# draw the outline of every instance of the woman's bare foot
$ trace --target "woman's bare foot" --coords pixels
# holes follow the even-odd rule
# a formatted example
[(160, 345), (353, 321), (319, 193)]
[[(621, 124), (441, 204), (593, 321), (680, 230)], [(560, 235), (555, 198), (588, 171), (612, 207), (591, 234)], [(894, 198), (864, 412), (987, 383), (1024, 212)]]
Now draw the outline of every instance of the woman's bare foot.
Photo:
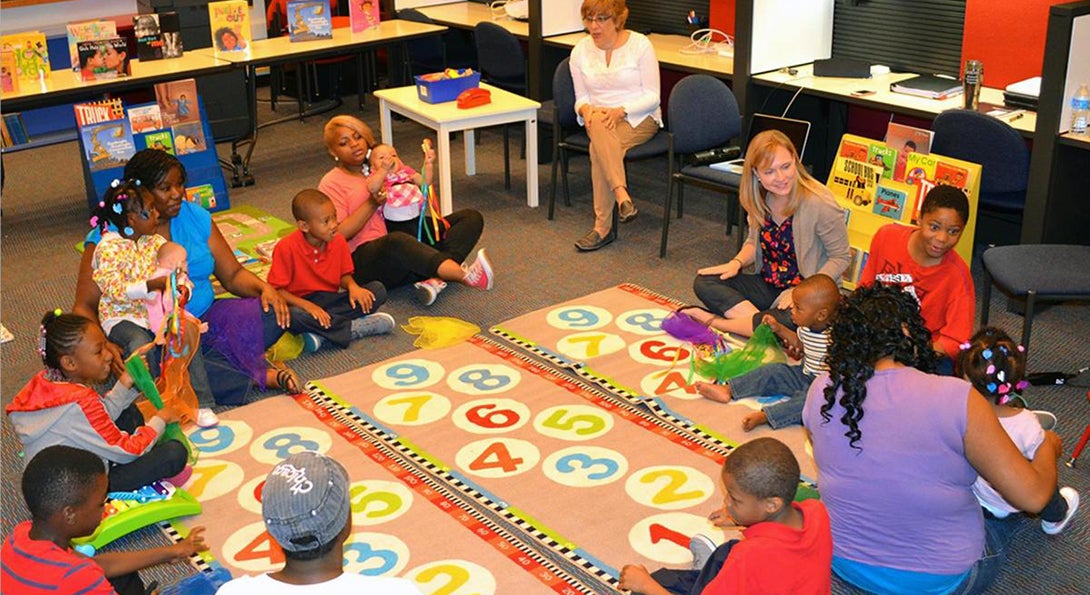
[(696, 382), (694, 386), (699, 394), (705, 398), (722, 403), (730, 403), (732, 396), (729, 384), (716, 384), (705, 382)]
[(742, 419), (742, 426), (744, 431), (747, 432), (751, 431), (760, 425), (767, 424), (768, 420), (767, 416), (763, 411), (759, 411), (748, 414)]
[(716, 318), (715, 314), (699, 306), (688, 306), (678, 310), (679, 313), (687, 315), (695, 321), (706, 326), (710, 327)]

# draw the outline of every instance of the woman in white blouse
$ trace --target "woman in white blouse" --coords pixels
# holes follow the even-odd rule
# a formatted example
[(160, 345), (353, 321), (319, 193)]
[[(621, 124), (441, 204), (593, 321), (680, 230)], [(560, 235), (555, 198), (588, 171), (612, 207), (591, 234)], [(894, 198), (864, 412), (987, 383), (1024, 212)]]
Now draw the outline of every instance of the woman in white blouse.
[(581, 8), (582, 20), (589, 34), (572, 49), (570, 64), (575, 93), (575, 109), (589, 136), (595, 219), (593, 230), (575, 243), (580, 251), (596, 250), (612, 242), (617, 237), (612, 225), (612, 210), (616, 201), (621, 222), (631, 221), (638, 213), (627, 188), (623, 159), (627, 150), (651, 139), (661, 126), (659, 65), (650, 41), (643, 34), (623, 29), (629, 13), (624, 0), (584, 0)]

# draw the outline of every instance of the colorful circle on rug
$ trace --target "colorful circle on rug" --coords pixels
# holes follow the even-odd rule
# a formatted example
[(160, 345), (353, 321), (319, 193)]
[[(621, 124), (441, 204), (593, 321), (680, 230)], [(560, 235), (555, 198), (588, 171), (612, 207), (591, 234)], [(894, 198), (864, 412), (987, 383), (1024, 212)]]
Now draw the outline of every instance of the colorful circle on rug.
[(607, 412), (593, 406), (579, 404), (555, 406), (545, 409), (538, 413), (534, 420), (534, 428), (543, 435), (567, 441), (583, 441), (590, 440), (605, 434), (613, 428), (613, 416)]
[(245, 510), (260, 515), (262, 514), (261, 494), (266, 478), (264, 474), (253, 478), (242, 485), (238, 492), (237, 498), (239, 506)]
[(665, 510), (677, 510), (686, 508), (705, 502), (715, 491), (715, 483), (704, 473), (694, 468), (686, 466), (651, 466), (633, 472), (626, 481), (625, 489), (629, 496), (638, 503), (654, 508)]
[(372, 373), (372, 380), (377, 386), (390, 390), (420, 389), (437, 383), (445, 376), (445, 369), (439, 363), (429, 360), (417, 358), (391, 362), (377, 367)]
[(627, 311), (619, 315), (616, 320), (616, 324), (620, 329), (634, 334), (649, 336), (663, 334), (661, 323), (670, 312), (660, 308), (647, 308)]
[(263, 520), (259, 520), (237, 530), (226, 539), (222, 547), (223, 560), (230, 565), (249, 573), (262, 573), (278, 569), (284, 564), (284, 552), (267, 531)]
[(694, 561), (689, 548), (689, 541), (693, 535), (702, 534), (710, 538), (717, 543), (723, 543), (723, 532), (704, 517), (695, 514), (680, 512), (671, 512), (649, 516), (636, 523), (629, 532), (629, 543), (638, 554), (664, 564), (688, 566)]
[(251, 443), (250, 450), (251, 456), (258, 461), (271, 466), (276, 464), (296, 453), (307, 450), (323, 453), (328, 451), (332, 443), (331, 436), (326, 432), (320, 429), (300, 426), (293, 427), (289, 426), (268, 431), (257, 438)]
[(588, 445), (580, 445), (561, 449), (548, 456), (543, 463), (542, 470), (546, 477), (559, 484), (571, 487), (595, 487), (612, 483), (624, 477), (628, 470), (628, 460), (620, 453), (611, 449)]
[[(701, 398), (695, 387), (688, 383), (690, 374), (687, 360), (667, 370), (656, 370), (644, 376), (639, 383), (642, 394), (658, 397), (670, 397), (685, 400), (697, 400)], [(706, 379), (693, 372), (691, 376), (694, 383)]]
[(666, 335), (654, 337), (630, 344), (628, 348), (630, 357), (637, 362), (644, 364), (659, 366), (687, 366), (692, 351), (685, 344)]
[(554, 309), (546, 314), (546, 320), (549, 325), (555, 328), (567, 330), (588, 330), (600, 328), (612, 322), (612, 314), (607, 310), (601, 307), (585, 305), (570, 305)]
[(513, 368), (502, 364), (474, 364), (453, 370), (447, 377), (447, 384), (454, 390), (460, 393), (470, 395), (483, 395), (503, 393), (509, 391), (517, 386), (521, 379), (521, 373)]
[(560, 353), (572, 359), (579, 360), (585, 360), (621, 351), (625, 346), (624, 339), (618, 335), (599, 331), (590, 331), (568, 335), (558, 340), (556, 349)]
[(487, 398), (470, 401), (459, 406), (451, 417), (455, 426), (469, 432), (476, 434), (495, 434), (504, 433), (518, 428), (526, 424), (531, 416), (530, 409), (522, 402), (506, 398)]
[(352, 524), (358, 526), (371, 526), (381, 524), (395, 519), (403, 515), (411, 508), (413, 501), (413, 492), (402, 483), (383, 480), (367, 479), (354, 482), (350, 485), (349, 492), (352, 515)]
[(253, 431), (251, 426), (245, 422), (241, 421), (221, 419), (218, 425), (210, 428), (197, 428), (188, 435), (191, 444), (199, 450), (202, 455), (220, 455), (232, 452), (248, 444), (252, 438)]
[(241, 466), (231, 461), (219, 460), (211, 458), (202, 458), (192, 466), (192, 474), (183, 487), (191, 495), (198, 500), (205, 503), (211, 500), (232, 492), (240, 486), (244, 480), (244, 472)]
[(415, 582), (426, 595), (494, 595), (497, 587), (496, 580), (489, 570), (470, 561), (457, 559), (449, 559), (431, 562), (414, 568), (405, 574), (405, 577)]
[(456, 464), (466, 472), (476, 476), (488, 478), (505, 478), (521, 474), (534, 467), (540, 459), (540, 452), (534, 444), (525, 440), (503, 437), (497, 437), (475, 441), (461, 448), (455, 457)]
[(386, 424), (402, 426), (417, 426), (429, 424), (444, 418), (450, 411), (452, 406), (451, 401), (444, 396), (437, 393), (426, 391), (416, 391), (394, 393), (383, 398), (375, 404), (373, 411), (375, 417)]
[(409, 558), (409, 548), (402, 540), (394, 536), (382, 533), (360, 532), (351, 535), (344, 545), (343, 560), (343, 571), (369, 576), (396, 576), (407, 566)]

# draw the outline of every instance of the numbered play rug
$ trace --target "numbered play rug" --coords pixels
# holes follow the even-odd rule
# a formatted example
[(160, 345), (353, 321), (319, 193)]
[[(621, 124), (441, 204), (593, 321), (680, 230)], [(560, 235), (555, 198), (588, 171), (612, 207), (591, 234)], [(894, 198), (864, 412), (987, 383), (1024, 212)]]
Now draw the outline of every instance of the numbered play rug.
[[(242, 205), (212, 214), (212, 218), (241, 264), (262, 279), (266, 278), (271, 262), (272, 253), (278, 240), (295, 229), (295, 225), (271, 215), (258, 208), (247, 205)], [(216, 279), (212, 281), (217, 295), (227, 295), (225, 291)]]

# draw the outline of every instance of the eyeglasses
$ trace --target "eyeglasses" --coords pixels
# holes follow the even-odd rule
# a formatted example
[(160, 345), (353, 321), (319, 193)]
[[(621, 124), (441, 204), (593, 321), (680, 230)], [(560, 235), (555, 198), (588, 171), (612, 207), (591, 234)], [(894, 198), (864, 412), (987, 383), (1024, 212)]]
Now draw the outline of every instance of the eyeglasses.
[(601, 25), (614, 18), (612, 15), (598, 15), (591, 17), (586, 17), (582, 18), (582, 22), (587, 25), (594, 23)]

